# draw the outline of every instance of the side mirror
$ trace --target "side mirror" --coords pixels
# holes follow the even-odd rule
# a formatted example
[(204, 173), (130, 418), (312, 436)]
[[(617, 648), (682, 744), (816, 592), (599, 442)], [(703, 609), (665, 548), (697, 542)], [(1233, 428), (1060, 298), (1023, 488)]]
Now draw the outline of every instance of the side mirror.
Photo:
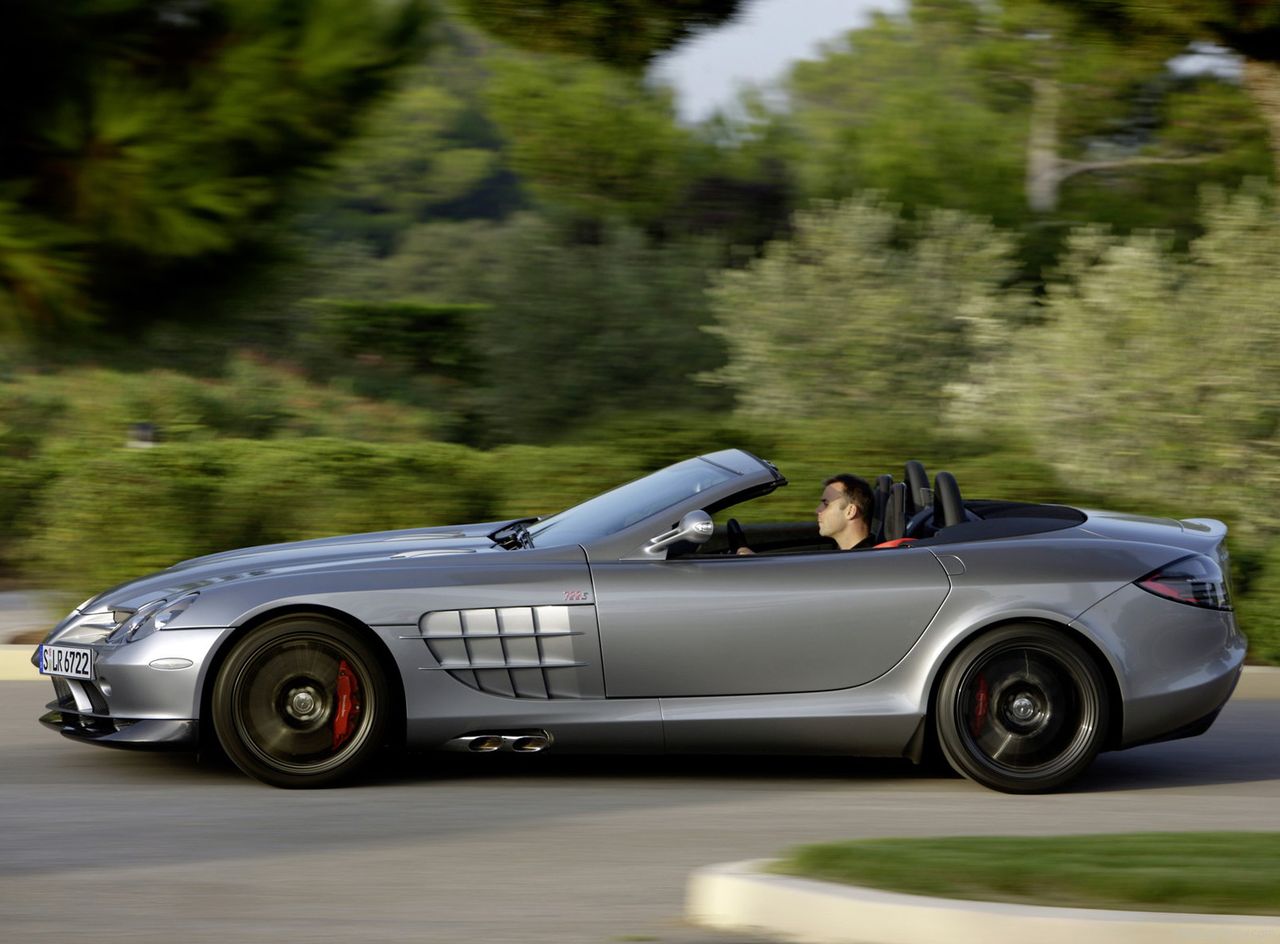
[(715, 527), (711, 518), (704, 510), (695, 510), (689, 512), (682, 517), (676, 528), (653, 537), (643, 549), (644, 554), (648, 556), (661, 556), (666, 549), (677, 542), (686, 541), (696, 544), (706, 543), (712, 536)]

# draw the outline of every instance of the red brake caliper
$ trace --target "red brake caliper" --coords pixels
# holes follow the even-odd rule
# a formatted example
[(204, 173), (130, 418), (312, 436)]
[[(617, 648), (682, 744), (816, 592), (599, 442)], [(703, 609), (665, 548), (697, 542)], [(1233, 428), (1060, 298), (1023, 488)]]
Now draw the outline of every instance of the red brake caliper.
[(346, 661), (342, 660), (339, 664), (336, 684), (337, 702), (333, 723), (333, 749), (337, 749), (350, 737), (361, 711), (360, 693), (357, 679)]
[(989, 707), (989, 688), (986, 678), (981, 675), (978, 680), (978, 685), (975, 697), (974, 713), (971, 723), (971, 731), (974, 737), (979, 736), (986, 722)]

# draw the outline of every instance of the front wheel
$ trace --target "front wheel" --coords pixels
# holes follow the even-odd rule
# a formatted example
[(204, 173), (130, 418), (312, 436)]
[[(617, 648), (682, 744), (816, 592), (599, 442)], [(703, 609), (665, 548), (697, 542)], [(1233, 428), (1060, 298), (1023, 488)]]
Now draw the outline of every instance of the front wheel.
[(217, 676), (212, 695), (213, 724), (221, 747), (241, 770), (266, 784), (289, 788), (330, 786), (354, 776), (381, 748), (390, 709), (389, 687), (370, 644), (345, 627), (318, 617), (290, 617), (259, 626), (235, 644)]
[(947, 669), (940, 684), (936, 709), (937, 735), (945, 758), (959, 774), (994, 789), (1012, 793), (1044, 792), (1060, 787), (1079, 776), (1092, 762), (1106, 737), (1109, 710), (1107, 688), (1099, 667), (1081, 645), (1065, 635), (1044, 626), (1020, 625), (1000, 628), (970, 642)]

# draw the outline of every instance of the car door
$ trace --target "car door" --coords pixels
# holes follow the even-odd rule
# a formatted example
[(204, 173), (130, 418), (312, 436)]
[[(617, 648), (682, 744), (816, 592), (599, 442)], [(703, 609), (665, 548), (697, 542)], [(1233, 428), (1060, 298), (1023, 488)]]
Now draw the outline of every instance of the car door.
[(941, 605), (951, 585), (942, 566), (928, 548), (901, 548), (872, 551), (642, 560), (590, 561), (596, 600), (607, 697), (700, 696), (826, 691), (860, 685), (886, 672), (911, 648)]

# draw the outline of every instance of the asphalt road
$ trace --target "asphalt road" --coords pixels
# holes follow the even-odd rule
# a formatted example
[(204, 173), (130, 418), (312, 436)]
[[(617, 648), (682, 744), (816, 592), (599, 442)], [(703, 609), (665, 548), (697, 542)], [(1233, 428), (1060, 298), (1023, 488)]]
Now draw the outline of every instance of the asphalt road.
[(1103, 756), (1073, 793), (1038, 797), (1005, 797), (960, 780), (924, 775), (905, 763), (820, 759), (628, 759), (497, 756), (416, 757), (360, 787), (320, 792), (283, 792), (255, 784), (228, 767), (200, 763), (190, 756), (115, 752), (67, 742), (34, 722), (52, 690), (43, 682), (0, 682), (0, 939), (16, 942), (309, 942), (587, 942), (651, 941), (672, 944), (742, 941), (685, 926), (681, 919), (685, 879), (697, 865), (772, 855), (793, 844), (865, 835), (1024, 834), (1183, 829), (1280, 829), (1280, 700), (1233, 701), (1207, 736)]

